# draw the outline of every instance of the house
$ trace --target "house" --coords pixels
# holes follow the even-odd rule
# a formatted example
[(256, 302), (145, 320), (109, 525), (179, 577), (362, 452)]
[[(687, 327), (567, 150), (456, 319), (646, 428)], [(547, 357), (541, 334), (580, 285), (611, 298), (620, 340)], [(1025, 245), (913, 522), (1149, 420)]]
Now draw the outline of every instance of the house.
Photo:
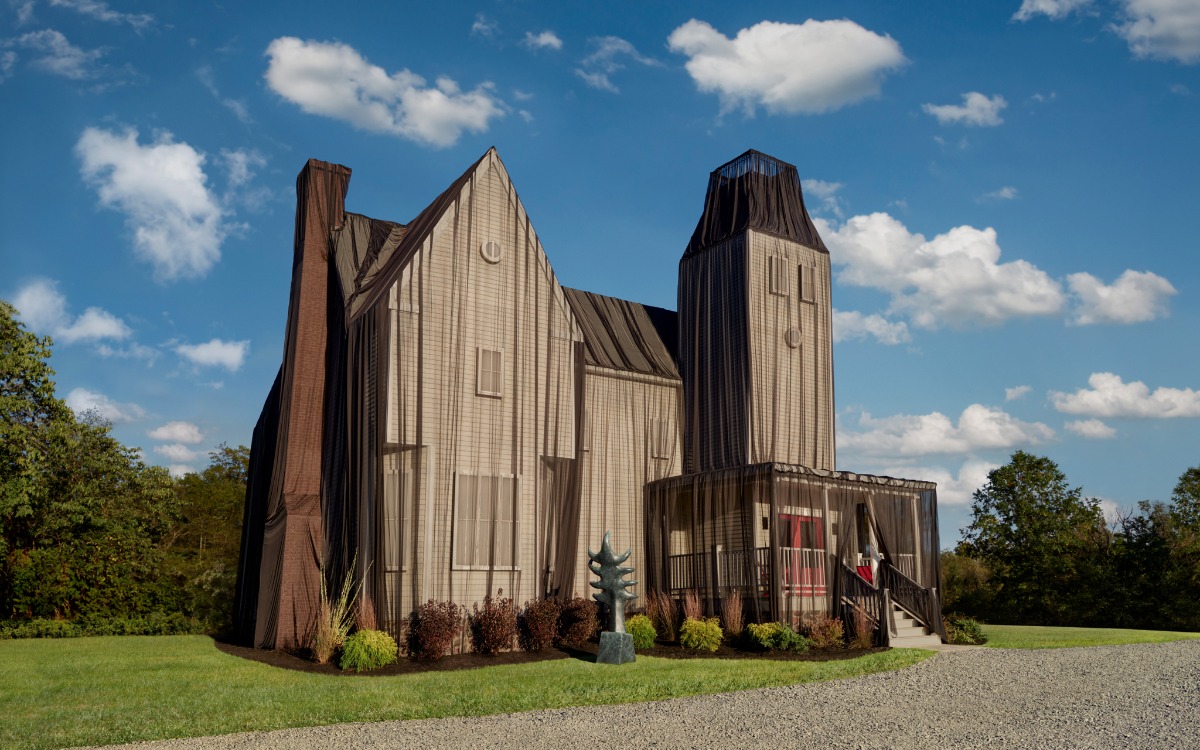
[(895, 637), (939, 632), (937, 496), (933, 483), (836, 471), (829, 255), (805, 208), (795, 167), (758, 152), (748, 152), (712, 172), (702, 216), (680, 262), (679, 313), (561, 286), (499, 155), (491, 148), (407, 225), (345, 211), (350, 169), (311, 159), (299, 175), (292, 284), (282, 365), (254, 430), (234, 624), (242, 641), (266, 648), (302, 644), (314, 620), (322, 574), (336, 582), (353, 566), (384, 627), (395, 632), (413, 607), (431, 598), (469, 604), (499, 590), (516, 601), (588, 594), (585, 549), (611, 529), (615, 548), (631, 547), (643, 590), (697, 591), (714, 612), (728, 588), (741, 588), (753, 619), (795, 620), (817, 610), (845, 617), (860, 608)]

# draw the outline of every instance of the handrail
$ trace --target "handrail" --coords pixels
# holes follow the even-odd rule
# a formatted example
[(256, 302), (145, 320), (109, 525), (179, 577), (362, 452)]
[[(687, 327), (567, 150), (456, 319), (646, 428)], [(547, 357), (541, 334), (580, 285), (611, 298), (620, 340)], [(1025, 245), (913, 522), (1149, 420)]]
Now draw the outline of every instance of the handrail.
[(879, 645), (887, 646), (890, 640), (890, 629), (891, 625), (884, 602), (885, 592), (861, 577), (858, 572), (842, 562), (842, 596), (843, 620), (848, 627), (853, 628), (853, 613), (856, 609), (864, 612), (877, 629)]
[(932, 628), (931, 609), (931, 598), (930, 591), (886, 561), (880, 565), (880, 575), (881, 584), (890, 590), (891, 595), (894, 600), (921, 621), (923, 626)]

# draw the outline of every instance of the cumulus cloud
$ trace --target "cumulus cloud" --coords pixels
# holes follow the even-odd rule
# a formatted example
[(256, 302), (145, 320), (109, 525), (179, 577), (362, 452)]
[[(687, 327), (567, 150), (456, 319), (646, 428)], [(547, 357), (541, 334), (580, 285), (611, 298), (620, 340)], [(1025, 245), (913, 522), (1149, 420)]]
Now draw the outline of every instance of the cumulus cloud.
[(90, 307), (77, 317), (69, 315), (66, 297), (58, 290), (57, 282), (47, 279), (35, 279), (18, 290), (13, 299), (13, 303), (28, 328), (42, 335), (50, 334), (58, 343), (70, 344), (82, 342), (94, 342), (107, 339), (124, 340), (132, 334), (131, 330), (121, 319), (99, 307)]
[(809, 197), (815, 197), (820, 201), (822, 208), (839, 218), (843, 217), (843, 210), (838, 192), (844, 187), (842, 183), (811, 179), (802, 180), (802, 188), (805, 195)]
[(861, 431), (838, 430), (837, 440), (838, 448), (859, 455), (875, 457), (906, 457), (939, 454), (965, 454), (985, 449), (997, 449), (1039, 444), (1055, 438), (1054, 430), (1042, 423), (1021, 421), (998, 408), (973, 403), (960, 414), (957, 424), (939, 411), (923, 415), (898, 415), (878, 419), (863, 411), (857, 423)]
[(154, 452), (164, 457), (173, 462), (180, 463), (192, 461), (199, 457), (200, 453), (182, 444), (176, 443), (161, 445), (153, 447)]
[(83, 388), (76, 388), (69, 392), (65, 399), (66, 405), (79, 416), (87, 412), (92, 412), (97, 414), (102, 418), (116, 424), (134, 422), (145, 418), (145, 411), (139, 405), (132, 403), (119, 403), (100, 393)]
[(1007, 401), (1019, 400), (1028, 394), (1033, 389), (1028, 385), (1021, 385), (1010, 388), (1005, 388), (1005, 397)]
[(1117, 430), (1099, 419), (1094, 419), (1068, 421), (1064, 425), (1066, 430), (1085, 439), (1110, 439), (1116, 437)]
[(989, 471), (999, 468), (999, 464), (976, 459), (966, 460), (960, 467), (956, 475), (948, 469), (938, 466), (884, 466), (878, 473), (883, 475), (918, 479), (935, 482), (937, 486), (938, 503), (939, 507), (953, 507), (970, 505), (974, 492), (987, 484)]
[(154, 24), (154, 17), (149, 14), (138, 14), (118, 12), (114, 10), (101, 0), (49, 0), (50, 6), (66, 8), (99, 21), (116, 24), (128, 24), (138, 32)]
[(937, 119), (940, 124), (960, 124), (969, 126), (992, 127), (1002, 124), (1003, 120), (1000, 116), (1000, 112), (1007, 107), (1007, 102), (1002, 96), (996, 95), (990, 98), (979, 92), (969, 92), (962, 95), (963, 105), (936, 105), (928, 103), (922, 105), (923, 110)]
[(531, 49), (540, 49), (561, 50), (563, 46), (562, 40), (551, 30), (545, 30), (535, 35), (533, 32), (526, 32), (522, 44)]
[(202, 366), (220, 366), (231, 372), (237, 371), (242, 365), (248, 352), (250, 342), (246, 340), (240, 341), (225, 341), (215, 338), (206, 343), (193, 345), (189, 344), (180, 344), (175, 347), (176, 353), (195, 365)]
[(1122, 0), (1122, 19), (1114, 28), (1125, 39), (1134, 55), (1138, 57), (1171, 60), (1186, 64), (1200, 63), (1200, 5), (1192, 0)]
[(170, 133), (159, 132), (153, 142), (142, 146), (136, 129), (129, 128), (119, 132), (87, 127), (76, 145), (82, 176), (98, 193), (101, 205), (124, 214), (127, 224), (134, 234), (135, 250), (139, 257), (153, 266), (158, 281), (203, 277), (219, 259), (221, 245), (233, 227), (224, 221), (224, 212), (217, 198), (209, 189), (204, 168), (205, 156), (186, 143), (174, 142)]
[(1027, 21), (1037, 15), (1044, 15), (1055, 20), (1061, 19), (1074, 12), (1091, 5), (1093, 0), (1023, 0), (1022, 4), (1012, 18), (1019, 21)]
[(1189, 388), (1158, 387), (1153, 391), (1142, 381), (1125, 382), (1118, 374), (1106, 373), (1092, 373), (1088, 381), (1089, 387), (1080, 389), (1072, 393), (1050, 392), (1050, 399), (1056, 409), (1064, 413), (1104, 418), (1124, 417), (1139, 418), (1173, 418), (1200, 417), (1200, 392)]
[(271, 89), (306, 112), (343, 121), (365, 131), (395, 135), (434, 147), (447, 147), (456, 143), (464, 132), (481, 133), (487, 130), (492, 119), (502, 117), (505, 112), (504, 104), (494, 96), (492, 84), (486, 82), (469, 91), (462, 91), (454, 80), (440, 76), (432, 87), (420, 76), (406, 69), (390, 74), (380, 67), (370, 63), (349, 45), (281, 37), (271, 42), (266, 51), (269, 63), (265, 77)]
[(168, 467), (169, 474), (176, 479), (181, 478), (187, 474), (196, 473), (195, 468), (189, 465), (173, 464)]
[(642, 55), (633, 44), (622, 38), (613, 36), (590, 38), (588, 43), (595, 48), (593, 53), (583, 59), (575, 72), (589, 86), (619, 94), (619, 90), (609, 76), (625, 68), (629, 60), (645, 66), (661, 66), (661, 61)]
[(222, 149), (220, 153), (223, 162), (228, 174), (228, 180), (230, 188), (237, 188), (249, 182), (255, 174), (254, 170), (266, 165), (265, 157), (253, 150), (230, 150)]
[(832, 111), (879, 94), (883, 78), (907, 62), (900, 45), (889, 36), (877, 34), (849, 20), (818, 21), (810, 19), (799, 25), (767, 21), (740, 30), (732, 40), (705, 22), (693, 18), (674, 30), (667, 39), (670, 50), (688, 56), (685, 67), (700, 91), (719, 94), (722, 114), (740, 108), (749, 116), (760, 105), (769, 113), (816, 114)]
[[(4, 41), (4, 46), (14, 47), (34, 53), (33, 66), (45, 72), (75, 80), (82, 80), (95, 77), (99, 72), (96, 63), (105, 54), (103, 49), (87, 50), (72, 45), (62, 32), (52, 29), (43, 29)], [(17, 58), (16, 54), (9, 52), (7, 59), (7, 68), (11, 69)]]
[(872, 338), (879, 343), (887, 345), (895, 345), (912, 341), (906, 322), (901, 321), (890, 321), (877, 314), (865, 315), (857, 311), (843, 311), (835, 310), (833, 314), (833, 335), (835, 344), (841, 341)]
[(486, 38), (494, 38), (499, 31), (499, 23), (482, 13), (477, 13), (470, 30), (471, 35)]
[(1067, 276), (1067, 284), (1075, 300), (1072, 322), (1078, 325), (1088, 325), (1102, 323), (1130, 324), (1149, 321), (1168, 316), (1167, 300), (1178, 292), (1168, 280), (1151, 272), (1142, 272), (1127, 270), (1113, 284), (1107, 285), (1088, 273), (1077, 273)]
[(188, 421), (171, 421), (147, 432), (148, 437), (156, 440), (193, 445), (203, 442), (203, 435), (199, 427)]
[(853, 217), (837, 228), (817, 218), (820, 234), (831, 249), (831, 257), (842, 266), (838, 276), (839, 282), (883, 290), (891, 294), (891, 313), (908, 315), (914, 324), (923, 328), (936, 328), (942, 325), (996, 324), (1011, 318), (1058, 314), (1065, 302), (1060, 284), (1024, 259), (1000, 263), (1001, 252), (995, 230), (961, 226), (928, 240), (922, 234), (910, 232), (900, 221), (883, 212)]

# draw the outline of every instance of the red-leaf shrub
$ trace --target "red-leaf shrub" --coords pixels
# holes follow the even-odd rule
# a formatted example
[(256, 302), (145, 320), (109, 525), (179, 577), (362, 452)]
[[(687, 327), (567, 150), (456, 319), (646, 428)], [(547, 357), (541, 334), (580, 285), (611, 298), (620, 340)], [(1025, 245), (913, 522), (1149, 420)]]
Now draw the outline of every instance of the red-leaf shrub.
[(536, 652), (552, 646), (556, 633), (560, 607), (553, 599), (527, 601), (519, 618), (520, 642), (521, 648), (526, 651)]
[[(484, 600), (482, 608), (477, 604), (473, 604), (473, 611), (469, 618), (470, 633), (473, 648), (477, 653), (490, 655), (511, 648), (517, 634), (517, 613), (510, 598), (500, 598), (494, 599), (489, 594)], [(497, 593), (502, 594), (502, 590)]]
[(461, 632), (462, 608), (451, 602), (439, 602), (431, 599), (415, 609), (409, 621), (408, 632), (408, 653), (415, 658), (438, 660), (449, 650), (453, 640)]
[(599, 629), (598, 614), (598, 608), (595, 602), (579, 597), (574, 597), (563, 604), (560, 612), (558, 629), (560, 642), (570, 646), (581, 646), (594, 636)]

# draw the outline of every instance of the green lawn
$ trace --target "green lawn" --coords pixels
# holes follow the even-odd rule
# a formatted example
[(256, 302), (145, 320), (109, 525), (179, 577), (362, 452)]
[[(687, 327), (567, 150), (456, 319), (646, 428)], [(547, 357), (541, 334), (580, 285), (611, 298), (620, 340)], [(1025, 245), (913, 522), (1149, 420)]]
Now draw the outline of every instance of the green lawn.
[(204, 636), (126, 637), (0, 641), (0, 748), (45, 748), (84, 744), (101, 744), (359, 721), (481, 715), (546, 708), (641, 701), (834, 679), (906, 667), (929, 657), (930, 651), (899, 649), (831, 663), (754, 660), (675, 660), (640, 657), (636, 663), (615, 667), (565, 659), (482, 669), (373, 678), (308, 674), (279, 669), (223, 654)]
[(999, 648), (1021, 648), (1032, 649), (1119, 645), (1138, 643), (1153, 643), (1200, 638), (1200, 633), (1102, 628), (1082, 628), (994, 625), (983, 625), (983, 629), (988, 638), (987, 646)]

